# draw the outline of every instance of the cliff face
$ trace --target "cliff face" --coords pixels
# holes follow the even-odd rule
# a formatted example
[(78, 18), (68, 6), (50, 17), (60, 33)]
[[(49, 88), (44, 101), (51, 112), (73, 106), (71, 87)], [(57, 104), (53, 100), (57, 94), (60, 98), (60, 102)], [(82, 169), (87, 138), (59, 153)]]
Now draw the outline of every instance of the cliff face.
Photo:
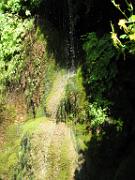
[[(117, 76), (113, 81), (113, 86), (110, 92), (105, 95), (114, 104), (111, 107), (111, 115), (115, 118), (121, 118), (124, 124), (124, 128), (121, 134), (114, 131), (114, 127), (104, 127), (106, 134), (101, 142), (96, 141), (93, 136), (93, 138), (88, 146), (88, 151), (86, 154), (86, 162), (82, 168), (82, 178), (80, 174), (79, 176), (83, 179), (89, 179), (90, 177), (95, 180), (98, 179), (123, 179), (123, 175), (127, 178), (126, 174), (133, 174), (132, 168), (126, 168), (129, 167), (134, 166), (134, 162), (130, 160), (134, 157), (134, 144), (133, 140), (135, 136), (135, 127), (134, 112), (135, 102), (134, 104), (135, 96), (134, 94), (135, 88), (134, 56), (128, 55), (127, 54), (125, 62), (123, 56), (120, 56), (118, 61), (116, 61), (118, 72)], [(111, 31), (110, 24), (111, 20), (116, 26), (119, 19), (123, 18), (121, 13), (114, 7), (110, 0), (104, 0), (100, 1), (96, 0), (72, 0), (72, 7), (73, 11), (72, 14), (73, 18), (72, 19), (74, 26), (74, 33), (73, 31), (75, 48), (76, 55), (75, 64), (85, 64), (84, 52), (82, 50), (82, 45), (81, 36), (89, 32), (96, 32), (99, 37)], [(66, 62), (67, 66), (70, 66), (70, 54), (68, 54), (69, 50), (69, 30), (70, 32), (69, 23), (69, 12), (68, 1), (59, 1), (51, 0), (49, 1), (43, 1), (45, 9), (41, 8), (40, 16), (45, 15), (50, 26), (53, 30), (57, 31), (59, 46), (52, 43), (50, 36), (48, 36), (51, 48), (55, 54), (57, 58), (55, 59), (63, 59), (62, 62)], [(117, 1), (121, 6), (123, 11), (126, 7), (126, 3), (121, 0)], [(64, 47), (64, 51), (62, 51), (62, 47)], [(84, 74), (86, 73), (84, 67)], [(133, 6), (135, 5), (133, 1)], [(58, 63), (61, 64), (59, 60)], [(50, 28), (47, 30), (50, 31)]]
[[(58, 63), (62, 66), (62, 62), (59, 61), (65, 61), (64, 66), (66, 62), (67, 66), (69, 66), (70, 62), (68, 62), (71, 57), (72, 56), (70, 52), (71, 47), (71, 34), (73, 35), (72, 39), (73, 39), (74, 43), (75, 55), (75, 61), (78, 65), (80, 61), (81, 63), (83, 58), (82, 45), (81, 36), (86, 34), (86, 33), (95, 31), (96, 32), (100, 35), (102, 35), (107, 32), (111, 32), (110, 25), (110, 20), (115, 21), (117, 21), (118, 15), (119, 17), (119, 12), (114, 8), (110, 0), (99, 1), (89, 0), (70, 0), (70, 3), (68, 2), (69, 0), (59, 0), (61, 1), (51, 0), (47, 1), (43, 0), (38, 10), (35, 10), (38, 15), (40, 20), (37, 22), (42, 26), (44, 23), (46, 27), (46, 32), (48, 39), (48, 46), (50, 50), (54, 53)], [(73, 32), (71, 33), (71, 24), (72, 24), (72, 30)], [(72, 7), (72, 15), (71, 12), (71, 8), (69, 7)], [(71, 18), (72, 19), (72, 23), (71, 22)], [(45, 34), (44, 30), (43, 31)]]

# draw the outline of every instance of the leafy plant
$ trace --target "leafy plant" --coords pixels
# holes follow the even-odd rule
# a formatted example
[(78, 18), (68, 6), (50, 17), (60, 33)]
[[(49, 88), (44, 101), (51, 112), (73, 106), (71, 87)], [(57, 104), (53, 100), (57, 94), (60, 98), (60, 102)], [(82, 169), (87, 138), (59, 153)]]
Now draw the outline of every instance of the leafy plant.
[(40, 4), (42, 0), (31, 0), (27, 1), (27, 0), (26, 1), (18, 0), (2, 0), (4, 1), (0, 2), (0, 11), (4, 12), (9, 11), (7, 12), (19, 14), (20, 12), (24, 14), (26, 14), (26, 17), (28, 14), (31, 15), (29, 14), (31, 13), (27, 13), (38, 7)]
[(113, 103), (108, 100), (109, 93), (112, 87), (115, 76), (116, 78), (117, 72), (117, 59), (119, 55), (115, 48), (111, 39), (111, 36), (108, 34), (106, 34), (102, 37), (98, 37), (95, 32), (91, 32), (93, 33), (90, 33), (86, 36), (84, 36), (84, 43), (83, 48), (86, 54), (86, 70), (85, 75), (86, 77), (85, 82), (87, 89), (89, 89), (90, 96), (89, 97), (89, 105), (88, 103), (87, 108), (89, 119), (91, 129), (92, 128), (97, 129), (107, 121), (108, 121), (109, 108), (111, 104)]
[(111, 22), (112, 32), (111, 31), (113, 42), (116, 48), (123, 53), (128, 52), (132, 54), (135, 54), (135, 15), (133, 13), (133, 7), (132, 3), (125, 0), (127, 6), (127, 10), (128, 12), (126, 15), (125, 11), (123, 9), (122, 11), (120, 4), (118, 4), (114, 1), (116, 0), (112, 0), (112, 2), (117, 9), (121, 12), (124, 17), (123, 19), (120, 19), (118, 23), (119, 29), (121, 29), (121, 33), (119, 34), (116, 32), (115, 31), (114, 25)]
[[(4, 0), (4, 2), (0, 2), (0, 40), (1, 38), (0, 45), (0, 101), (3, 101), (4, 91), (5, 93), (9, 87), (10, 90), (22, 88), (21, 90), (25, 91), (26, 100), (27, 100), (28, 109), (32, 107), (29, 106), (33, 106), (33, 113), (35, 110), (35, 106), (39, 105), (39, 99), (43, 93), (45, 66), (45, 60), (47, 59), (44, 55), (46, 43), (43, 35), (38, 28), (36, 30), (34, 27), (34, 21), (31, 17), (31, 11), (40, 4), (41, 1), (35, 0), (28, 1), (14, 0)], [(38, 97), (37, 95), (38, 92)]]
[(7, 84), (8, 84), (14, 81), (18, 81), (20, 77), (20, 72), (21, 72), (24, 65), (24, 53), (23, 55), (24, 46), (22, 42), (25, 37), (27, 31), (28, 31), (32, 28), (33, 24), (33, 20), (32, 19), (30, 20), (22, 19), (17, 15), (9, 13), (4, 13), (0, 12), (0, 58), (0, 96), (2, 96), (2, 94)]
[(7, 9), (11, 9), (12, 12), (15, 13), (19, 12), (21, 9), (21, 0), (8, 0), (6, 5), (5, 5)]
[(91, 126), (92, 128), (96, 128), (103, 124), (106, 120), (107, 118), (107, 114), (106, 109), (102, 109), (101, 107), (97, 107), (99, 106), (95, 103), (91, 104), (89, 104), (89, 113), (91, 122)]
[(113, 46), (110, 36), (110, 35), (107, 34), (100, 38), (98, 37), (97, 36), (95, 32), (90, 33), (84, 37), (84, 43), (83, 48), (86, 53), (86, 61), (87, 67), (86, 72), (87, 70), (85, 77), (86, 75), (86, 84), (88, 84), (90, 91), (90, 95), (91, 101), (98, 101), (98, 105), (103, 105), (107, 103), (109, 102), (105, 101), (104, 93), (110, 90), (112, 86), (112, 82), (115, 77), (117, 73), (117, 69), (116, 62), (112, 60), (117, 57), (117, 53), (114, 47)]

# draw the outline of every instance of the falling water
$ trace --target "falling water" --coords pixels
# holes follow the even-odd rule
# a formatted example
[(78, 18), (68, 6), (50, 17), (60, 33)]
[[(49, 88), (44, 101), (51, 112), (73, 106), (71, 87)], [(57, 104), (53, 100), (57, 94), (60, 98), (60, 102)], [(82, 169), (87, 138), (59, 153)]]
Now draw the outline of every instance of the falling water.
[(69, 20), (69, 52), (71, 60), (71, 70), (74, 71), (75, 67), (75, 61), (74, 63), (75, 59), (75, 52), (74, 37), (74, 30), (75, 32), (74, 25), (73, 10), (73, 5), (72, 0), (68, 0), (68, 6)]

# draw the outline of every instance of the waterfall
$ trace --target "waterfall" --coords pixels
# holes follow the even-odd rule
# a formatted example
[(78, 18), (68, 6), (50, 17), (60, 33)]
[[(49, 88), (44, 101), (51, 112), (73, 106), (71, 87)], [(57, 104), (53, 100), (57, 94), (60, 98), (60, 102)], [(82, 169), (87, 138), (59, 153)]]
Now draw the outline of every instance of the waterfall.
[(74, 31), (75, 31), (74, 25), (73, 10), (73, 5), (72, 0), (68, 0), (68, 11), (69, 15), (68, 13), (69, 19), (69, 55), (71, 59), (71, 71), (74, 71), (75, 69), (75, 55), (76, 57), (75, 52), (74, 35)]

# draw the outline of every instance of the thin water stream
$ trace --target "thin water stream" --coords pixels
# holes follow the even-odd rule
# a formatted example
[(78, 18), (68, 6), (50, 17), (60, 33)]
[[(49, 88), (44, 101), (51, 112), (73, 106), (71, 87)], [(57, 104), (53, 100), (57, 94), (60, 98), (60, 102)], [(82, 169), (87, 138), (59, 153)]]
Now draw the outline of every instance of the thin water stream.
[(74, 37), (75, 29), (74, 24), (73, 9), (73, 4), (72, 0), (67, 0), (68, 2), (68, 11), (69, 15), (68, 13), (69, 19), (69, 52), (71, 60), (71, 71), (74, 71), (75, 69), (75, 56), (76, 58), (75, 51)]

